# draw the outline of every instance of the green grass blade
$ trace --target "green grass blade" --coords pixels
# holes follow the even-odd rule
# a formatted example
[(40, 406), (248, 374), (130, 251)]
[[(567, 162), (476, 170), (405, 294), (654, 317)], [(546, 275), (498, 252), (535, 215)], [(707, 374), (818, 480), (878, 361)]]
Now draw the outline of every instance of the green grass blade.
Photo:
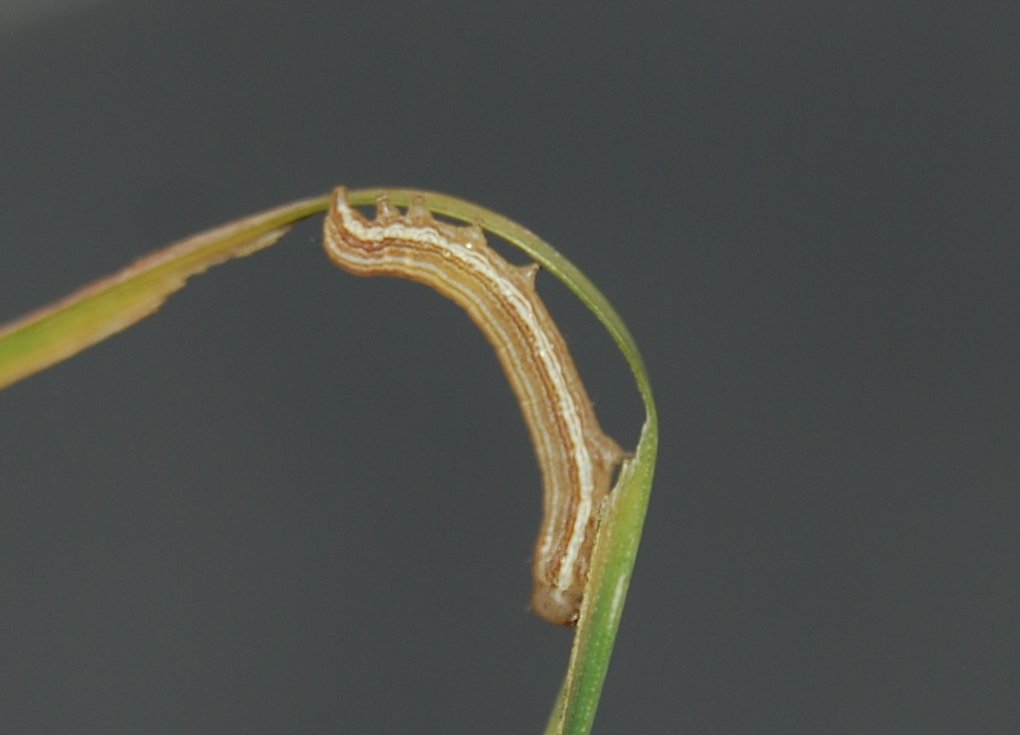
[(640, 353), (627, 327), (608, 301), (587, 277), (551, 246), (529, 230), (490, 210), (446, 195), (401, 189), (365, 189), (349, 191), (349, 200), (356, 205), (372, 204), (380, 194), (386, 194), (395, 205), (408, 206), (415, 194), (424, 194), (426, 205), (430, 210), (479, 225), (520, 248), (563, 282), (600, 320), (609, 331), (629, 363), (646, 409), (646, 418), (634, 456), (625, 463), (613, 490), (596, 540), (588, 584), (566, 676), (546, 733), (580, 735), (590, 732), (607, 670), (636, 556), (652, 483), (658, 442), (658, 421), (649, 379)]
[(326, 209), (328, 198), (319, 197), (289, 204), (241, 219), (192, 237), (158, 251), (115, 274), (89, 285), (57, 302), (0, 328), (0, 389), (65, 359), (128, 327), (157, 310), (169, 295), (183, 286), (188, 278), (229, 259), (243, 257), (274, 243), (297, 221)]
[[(594, 548), (589, 581), (567, 673), (547, 733), (576, 735), (590, 732), (599, 700), (634, 563), (651, 487), (658, 440), (657, 418), (649, 380), (640, 353), (629, 331), (609, 302), (583, 274), (552, 247), (526, 229), (493, 211), (448, 196), (425, 192), (426, 203), (433, 211), (476, 223), (520, 248), (568, 286), (596, 315), (612, 335), (630, 365), (646, 409), (646, 418), (634, 456), (624, 463), (616, 486), (611, 493)], [(0, 389), (71, 356), (133, 324), (156, 310), (170, 294), (181, 288), (190, 277), (229, 259), (246, 256), (276, 242), (295, 222), (327, 209), (327, 196), (290, 203), (216, 228), (160, 250), (118, 273), (90, 285), (49, 306), (0, 328)], [(373, 204), (377, 195), (385, 192), (395, 204), (407, 206), (417, 192), (403, 189), (363, 189), (348, 192), (351, 203), (358, 205)]]

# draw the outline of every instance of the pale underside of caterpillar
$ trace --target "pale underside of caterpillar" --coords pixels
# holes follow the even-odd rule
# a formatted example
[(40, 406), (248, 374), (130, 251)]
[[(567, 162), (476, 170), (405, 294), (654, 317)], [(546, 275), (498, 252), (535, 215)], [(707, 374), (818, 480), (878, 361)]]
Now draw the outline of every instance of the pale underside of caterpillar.
[(384, 197), (377, 199), (375, 220), (367, 219), (349, 204), (344, 188), (334, 191), (324, 227), (324, 245), (329, 256), (345, 270), (362, 276), (385, 275), (420, 281), (460, 304), (494, 347), (523, 413), (542, 474), (544, 512), (534, 554), (532, 608), (540, 617), (560, 625), (576, 624), (586, 584), (594, 539), (615, 468), (626, 455), (616, 442), (602, 431), (564, 339), (535, 290), (536, 264), (521, 267), (510, 264), (488, 245), (479, 226), (457, 226), (434, 219), (420, 197), (403, 214)]

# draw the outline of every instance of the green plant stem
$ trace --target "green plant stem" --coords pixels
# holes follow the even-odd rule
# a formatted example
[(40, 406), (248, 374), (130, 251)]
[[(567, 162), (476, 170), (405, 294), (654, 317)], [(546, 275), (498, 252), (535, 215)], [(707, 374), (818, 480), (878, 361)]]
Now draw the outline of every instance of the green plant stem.
[(394, 205), (408, 206), (414, 196), (424, 196), (426, 206), (433, 211), (477, 224), (521, 249), (559, 279), (590, 309), (609, 331), (631, 367), (646, 411), (646, 418), (634, 456), (625, 462), (603, 513), (593, 553), (588, 582), (566, 676), (547, 728), (549, 734), (583, 735), (590, 732), (607, 671), (635, 561), (650, 495), (658, 446), (658, 420), (651, 386), (641, 354), (629, 330), (610, 303), (585, 275), (549, 244), (524, 227), (491, 210), (447, 195), (403, 189), (366, 189), (349, 192), (350, 202), (360, 205), (373, 203), (379, 195), (386, 195)]
[(64, 360), (130, 326), (157, 310), (167, 297), (184, 286), (187, 279), (229, 259), (243, 257), (274, 243), (297, 221), (326, 209), (328, 197), (318, 197), (289, 204), (238, 220), (174, 244), (138, 261), (119, 272), (85, 287), (52, 304), (0, 328), (0, 389)]
[[(436, 212), (477, 224), (518, 247), (564, 283), (603, 322), (629, 363), (645, 406), (646, 418), (634, 456), (625, 462), (604, 508), (567, 673), (546, 733), (582, 735), (590, 731), (605, 678), (635, 560), (652, 482), (658, 442), (658, 421), (648, 375), (633, 336), (607, 299), (576, 267), (537, 235), (496, 212), (447, 195), (403, 189), (360, 189), (347, 192), (352, 205), (370, 205), (383, 193), (396, 205), (407, 206), (415, 195), (424, 195), (427, 207)], [(273, 244), (297, 221), (326, 210), (329, 197), (314, 197), (256, 214), (181, 241), (141, 260), (118, 273), (94, 283), (49, 306), (0, 328), (0, 389), (63, 360), (124, 329), (152, 313), (191, 277), (227, 260), (245, 256)]]

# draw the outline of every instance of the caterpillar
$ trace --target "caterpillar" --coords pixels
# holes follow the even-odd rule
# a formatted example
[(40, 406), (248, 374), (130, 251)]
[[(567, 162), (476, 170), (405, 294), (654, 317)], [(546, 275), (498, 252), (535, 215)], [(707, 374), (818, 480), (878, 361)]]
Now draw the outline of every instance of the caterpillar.
[(516, 266), (506, 261), (488, 245), (478, 225), (456, 226), (433, 218), (422, 195), (416, 196), (403, 214), (384, 195), (377, 198), (375, 219), (368, 219), (350, 205), (344, 188), (334, 190), (324, 226), (324, 246), (331, 259), (342, 268), (359, 276), (390, 276), (421, 282), (449, 298), (463, 308), (493, 346), (519, 404), (531, 438), (543, 481), (543, 514), (532, 564), (533, 588), (530, 607), (548, 622), (570, 626), (578, 620), (603, 501), (608, 494), (614, 470), (626, 455), (617, 443), (603, 432), (564, 339), (534, 288), (539, 265)]

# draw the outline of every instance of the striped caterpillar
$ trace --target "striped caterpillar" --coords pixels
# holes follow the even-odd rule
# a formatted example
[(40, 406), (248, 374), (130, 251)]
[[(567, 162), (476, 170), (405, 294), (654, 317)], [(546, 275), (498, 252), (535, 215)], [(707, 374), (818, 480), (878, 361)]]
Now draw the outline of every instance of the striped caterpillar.
[(537, 263), (521, 267), (510, 264), (489, 247), (478, 225), (458, 226), (435, 220), (419, 195), (403, 215), (385, 196), (377, 199), (375, 220), (368, 220), (350, 205), (343, 187), (334, 191), (324, 226), (324, 246), (331, 259), (347, 271), (362, 276), (385, 275), (420, 281), (462, 306), (494, 347), (524, 415), (544, 484), (544, 512), (534, 554), (532, 608), (542, 618), (561, 625), (574, 625), (578, 618), (603, 501), (609, 491), (614, 470), (625, 455), (617, 443), (602, 431), (563, 337), (534, 289)]

